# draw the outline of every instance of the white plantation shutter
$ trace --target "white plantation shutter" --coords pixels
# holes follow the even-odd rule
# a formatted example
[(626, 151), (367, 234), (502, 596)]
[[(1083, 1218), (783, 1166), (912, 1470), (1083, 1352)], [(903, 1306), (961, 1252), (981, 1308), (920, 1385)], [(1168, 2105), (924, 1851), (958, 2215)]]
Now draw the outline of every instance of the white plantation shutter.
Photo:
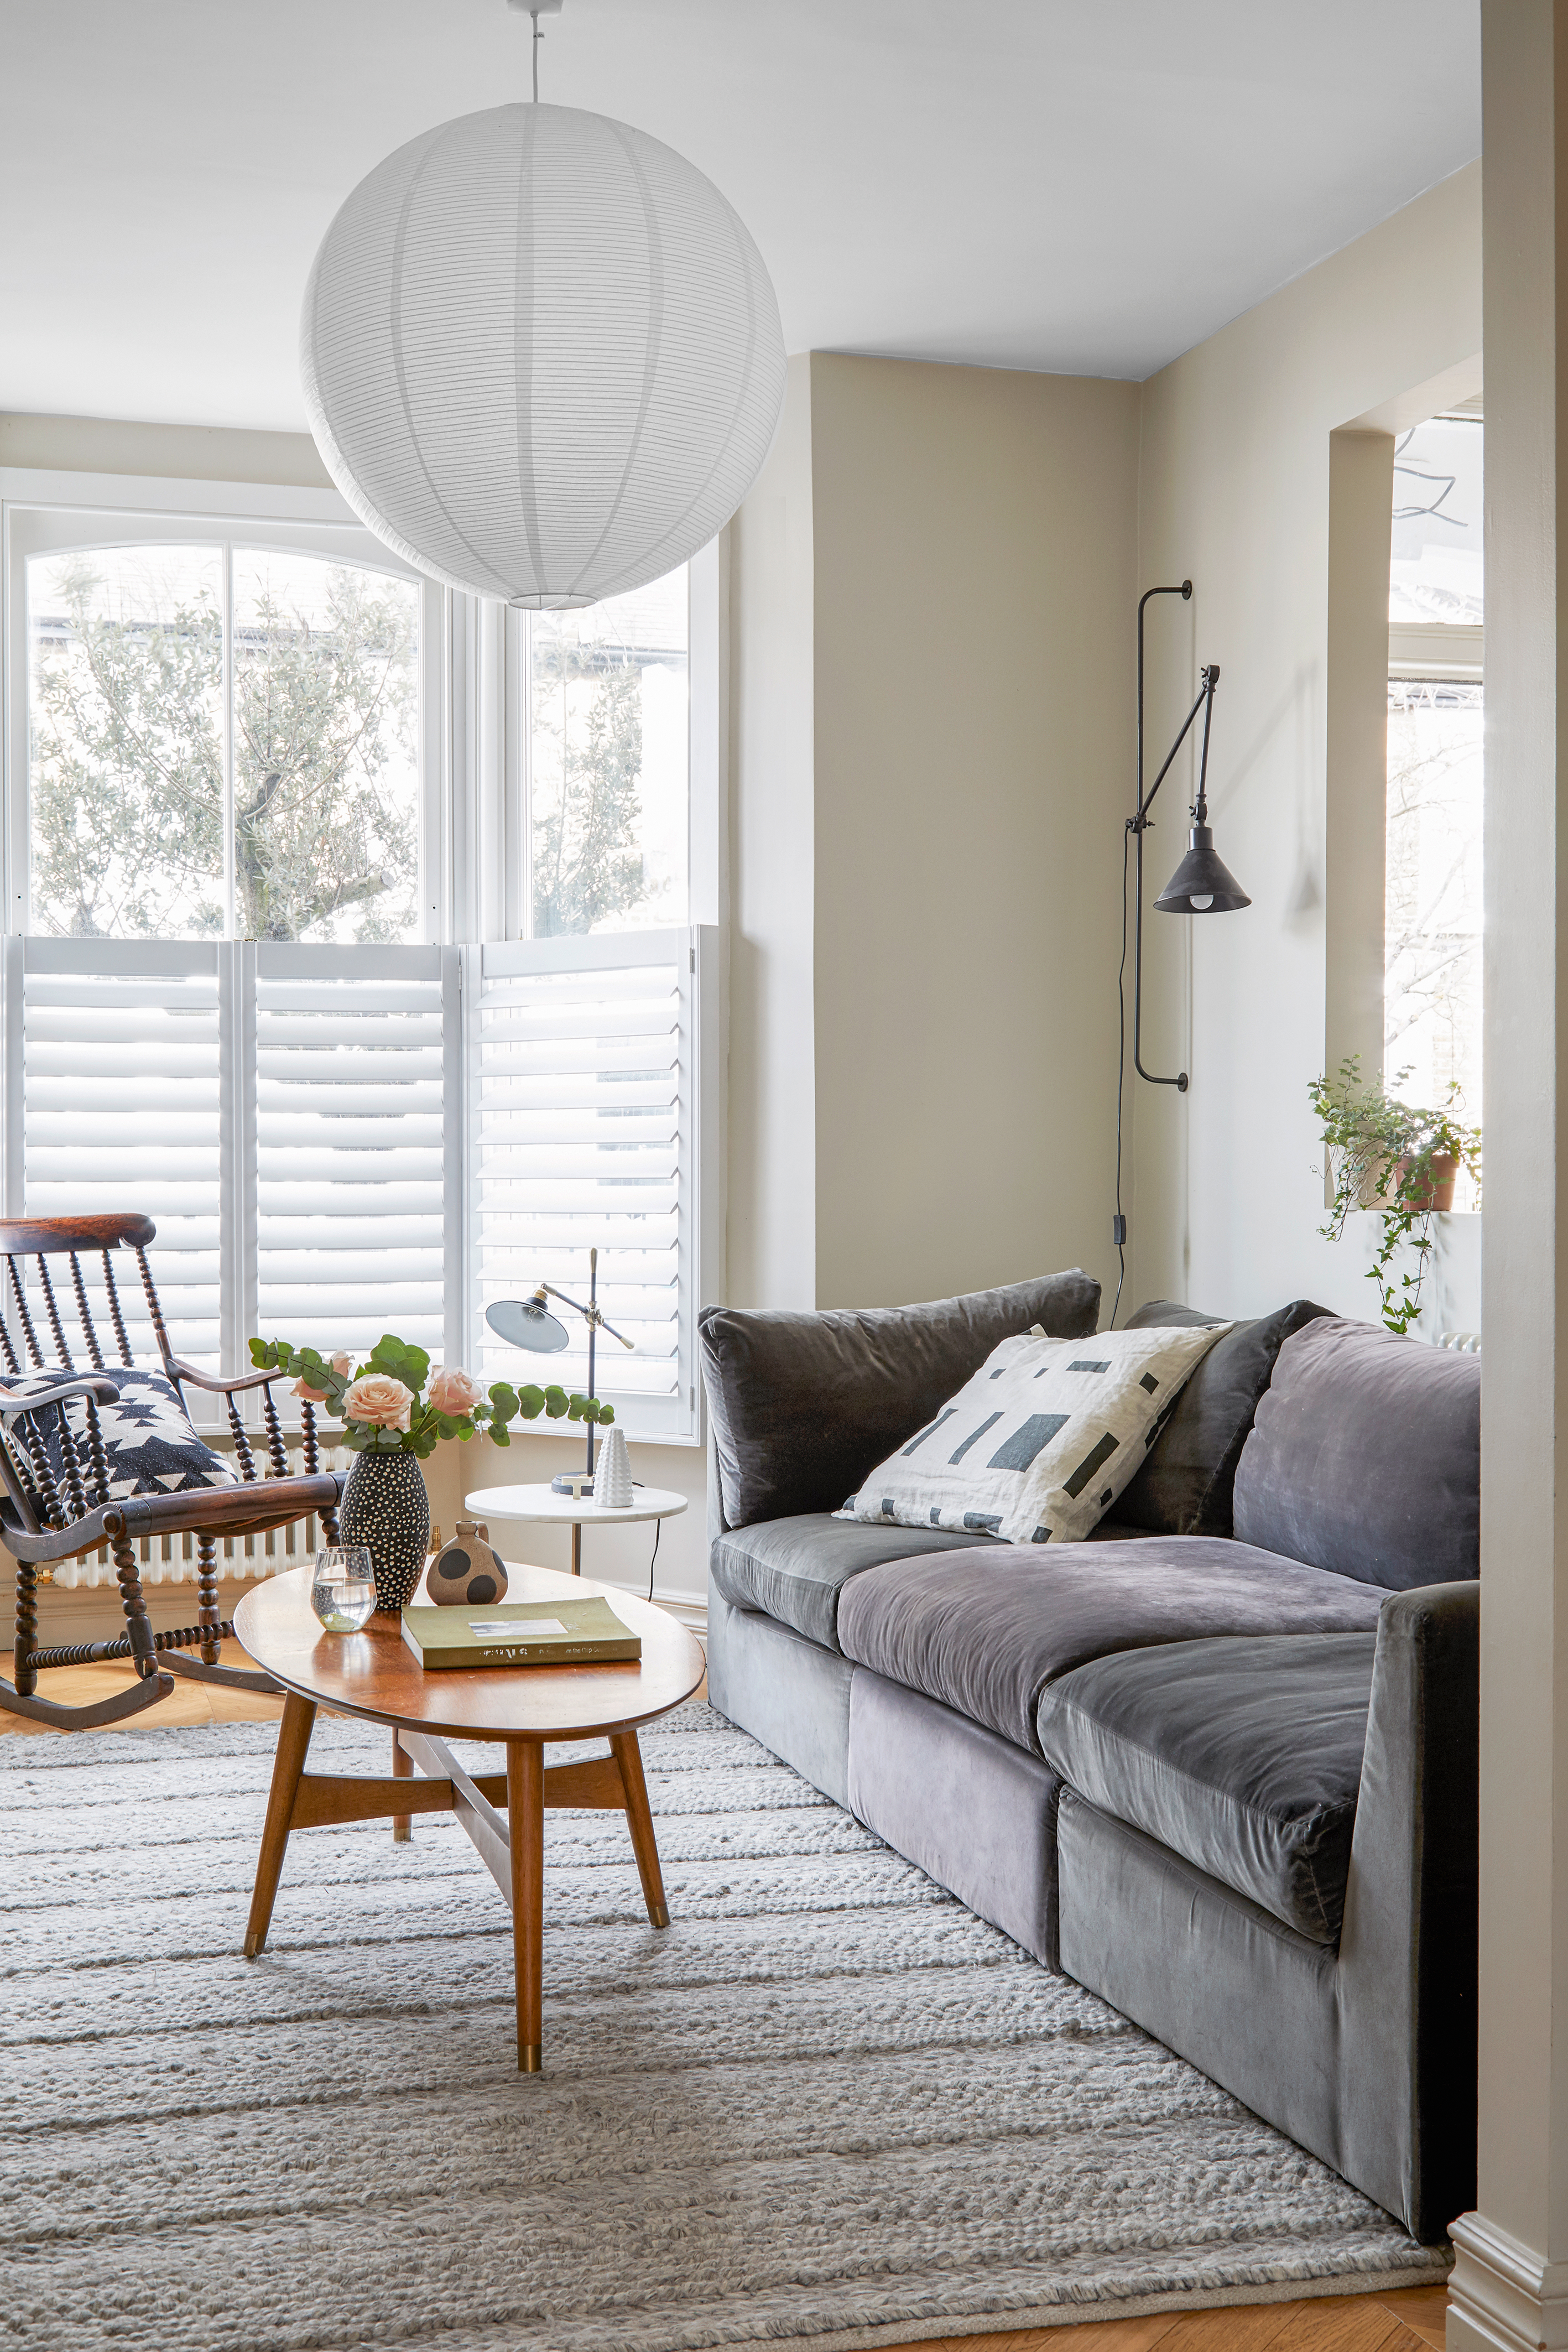
[(705, 1222), (715, 1203), (703, 1174), (703, 1135), (715, 1108), (705, 1097), (698, 1010), (702, 961), (714, 953), (714, 933), (700, 929), (490, 945), (470, 951), (467, 1001), (469, 1232), (476, 1312), (473, 1349), (483, 1378), (586, 1387), (587, 1338), (580, 1318), (562, 1310), (570, 1344), (565, 1353), (534, 1359), (497, 1340), (484, 1323), (484, 1309), (496, 1298), (528, 1295), (541, 1279), (586, 1298), (591, 1245), (599, 1248), (599, 1296), (608, 1319), (634, 1342), (632, 1353), (607, 1338), (599, 1348), (596, 1385), (633, 1437), (691, 1439), (697, 1432), (695, 1333)]
[[(6, 1213), (45, 1216), (131, 1211), (151, 1215), (158, 1231), (148, 1257), (175, 1353), (211, 1370), (247, 1370), (253, 1333), (364, 1352), (389, 1328), (454, 1361), (462, 1349), (459, 953), (455, 949), (10, 940), (5, 954)], [(158, 1361), (134, 1255), (116, 1253), (116, 1280), (136, 1360)], [(101, 1347), (116, 1354), (99, 1257), (81, 1259)], [(72, 1352), (79, 1332), (66, 1274), (56, 1286)], [(190, 1392), (197, 1420), (220, 1421), (221, 1405)], [(41, 1341), (46, 1330), (40, 1299), (30, 1302)]]
[[(435, 1361), (456, 1352), (460, 1295), (455, 1275), (459, 1191), (456, 1170), (459, 1025), (457, 951), (433, 948), (316, 947), (264, 943), (256, 950), (255, 1019), (256, 1109), (256, 1329), (329, 1351), (339, 1345), (362, 1356), (385, 1331), (426, 1348)], [(449, 1347), (448, 1302), (455, 1324)]]
[[(172, 1346), (181, 1357), (216, 1370), (225, 1345), (221, 1247), (225, 1149), (221, 985), (232, 951), (216, 944), (28, 939), (7, 943), (7, 1190), (9, 1213), (49, 1216), (139, 1210), (155, 1219), (158, 1237), (150, 1256)], [(134, 1255), (116, 1252), (115, 1276), (135, 1359), (154, 1365), (158, 1360)], [(105, 1357), (117, 1353), (104, 1293), (100, 1258), (89, 1254), (80, 1261)], [(68, 1342), (79, 1363), (78, 1326), (66, 1271), (57, 1285)], [(47, 1355), (54, 1356), (36, 1300), (33, 1313)]]

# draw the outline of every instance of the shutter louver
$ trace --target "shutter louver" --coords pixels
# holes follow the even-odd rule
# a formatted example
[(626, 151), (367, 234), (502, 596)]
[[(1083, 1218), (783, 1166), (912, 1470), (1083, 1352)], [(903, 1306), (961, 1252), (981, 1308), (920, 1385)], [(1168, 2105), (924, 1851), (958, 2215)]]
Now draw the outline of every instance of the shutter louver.
[(586, 1329), (580, 1317), (561, 1311), (570, 1340), (565, 1352), (533, 1358), (496, 1339), (482, 1318), (493, 1299), (528, 1295), (542, 1278), (580, 1298), (587, 1297), (590, 1246), (599, 1248), (599, 1297), (607, 1318), (634, 1342), (632, 1353), (606, 1338), (598, 1349), (596, 1385), (636, 1435), (688, 1434), (692, 1422), (685, 1360), (690, 1310), (692, 1039), (689, 933), (685, 931), (531, 942), (482, 950), (478, 1003), (470, 1008), (469, 1119), (473, 1246), (477, 1277), (476, 1366), (484, 1379), (587, 1388)]
[(439, 1362), (445, 1345), (444, 1004), (441, 950), (434, 949), (263, 947), (257, 950), (256, 1019), (257, 1314), (262, 1333), (361, 1357), (385, 1331), (423, 1347)]
[[(41, 1217), (136, 1211), (152, 1217), (157, 1228), (154, 1267), (162, 1307), (175, 1353), (206, 1369), (219, 1370), (221, 1344), (222, 1077), (220, 1065), (219, 951), (214, 945), (29, 939), (23, 943), (23, 1185), (26, 1213)], [(133, 1255), (117, 1253), (116, 1280), (135, 1360), (148, 1366), (159, 1361)], [(89, 1252), (81, 1260), (95, 1323), (108, 1353), (115, 1352), (99, 1256)], [(66, 1276), (61, 1308), (73, 1351), (79, 1343)]]

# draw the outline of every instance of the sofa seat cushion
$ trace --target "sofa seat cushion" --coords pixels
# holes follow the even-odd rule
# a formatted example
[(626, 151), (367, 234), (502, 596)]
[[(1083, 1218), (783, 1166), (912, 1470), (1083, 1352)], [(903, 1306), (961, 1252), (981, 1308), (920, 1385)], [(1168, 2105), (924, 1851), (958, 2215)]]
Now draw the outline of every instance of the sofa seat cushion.
[(848, 1580), (866, 1570), (932, 1553), (977, 1547), (1007, 1549), (989, 1535), (844, 1522), (827, 1513), (807, 1513), (725, 1531), (711, 1544), (710, 1565), (714, 1586), (732, 1606), (762, 1612), (832, 1651), (840, 1649), (836, 1622), (841, 1591)]
[(1358, 1631), (1374, 1629), (1384, 1596), (1361, 1582), (1218, 1538), (1149, 1537), (1077, 1547), (991, 1545), (954, 1556), (893, 1562), (853, 1576), (838, 1595), (837, 1643), (850, 1659), (942, 1703), (1038, 1753), (1036, 1715), (1046, 1685), (1097, 1657), (1148, 1646), (1211, 1637)]
[(1046, 1685), (1036, 1711), (1039, 1744), (1047, 1764), (1092, 1804), (1151, 1837), (1315, 1943), (1336, 1944), (1341, 1927), (1377, 1636), (1370, 1632), (1190, 1641), (1101, 1658)]

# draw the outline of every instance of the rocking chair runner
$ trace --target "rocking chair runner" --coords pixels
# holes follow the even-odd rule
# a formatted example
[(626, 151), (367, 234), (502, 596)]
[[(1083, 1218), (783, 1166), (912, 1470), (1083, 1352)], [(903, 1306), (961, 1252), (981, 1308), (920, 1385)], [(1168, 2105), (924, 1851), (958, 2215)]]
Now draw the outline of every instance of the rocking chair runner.
[[(146, 1256), (155, 1224), (142, 1214), (114, 1214), (39, 1220), (0, 1220), (0, 1257), (34, 1375), (58, 1370), (59, 1381), (23, 1396), (7, 1392), (7, 1378), (24, 1375), (11, 1332), (0, 1319), (0, 1542), (16, 1560), (15, 1685), (0, 1678), (0, 1707), (64, 1729), (98, 1727), (141, 1711), (173, 1691), (160, 1664), (197, 1678), (273, 1693), (271, 1677), (222, 1666), (219, 1644), (234, 1629), (218, 1616), (216, 1559), (219, 1538), (266, 1532), (314, 1513), (335, 1544), (342, 1478), (320, 1471), (314, 1408), (303, 1402), (305, 1476), (290, 1476), (281, 1424), (271, 1390), (276, 1371), (217, 1380), (173, 1356)], [(122, 1245), (133, 1251), (164, 1373), (183, 1405), (186, 1385), (225, 1396), (241, 1482), (230, 1486), (113, 1497), (97, 1405), (116, 1399), (94, 1326), (79, 1254), (99, 1252), (116, 1349), (110, 1369), (131, 1368), (132, 1358), (115, 1278), (112, 1253)], [(104, 1545), (110, 1547), (127, 1624), (125, 1635), (105, 1642), (37, 1649), (37, 1570)], [(150, 1625), (139, 1573), (137, 1539), (189, 1533), (196, 1537), (198, 1623), (156, 1634)], [(64, 1706), (36, 1696), (40, 1670), (130, 1657), (139, 1678), (131, 1688), (87, 1707)], [(66, 1257), (89, 1372), (80, 1372), (73, 1360), (48, 1266), (49, 1257)], [(235, 1397), (261, 1389), (267, 1458), (267, 1474), (260, 1476)], [(18, 1262), (36, 1259), (38, 1293), (55, 1351), (45, 1359)], [(85, 1400), (86, 1450), (67, 1422), (66, 1401)]]

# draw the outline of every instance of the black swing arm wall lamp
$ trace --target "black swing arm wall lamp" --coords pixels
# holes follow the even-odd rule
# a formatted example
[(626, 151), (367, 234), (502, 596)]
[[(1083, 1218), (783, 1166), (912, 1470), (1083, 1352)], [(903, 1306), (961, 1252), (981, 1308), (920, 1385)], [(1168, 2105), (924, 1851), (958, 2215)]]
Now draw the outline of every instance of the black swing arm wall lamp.
[(1126, 1220), (1122, 1209), (1123, 1106), (1125, 1047), (1124, 971), (1126, 956), (1126, 843), (1134, 845), (1134, 1064), (1138, 1075), (1151, 1084), (1173, 1087), (1185, 1095), (1190, 1085), (1186, 1071), (1167, 1077), (1145, 1070), (1141, 1056), (1142, 925), (1144, 888), (1144, 835), (1150, 827), (1152, 803), (1201, 711), (1204, 719), (1198, 779), (1187, 852), (1155, 904), (1157, 911), (1199, 914), (1237, 911), (1251, 904), (1214, 849), (1207, 801), (1207, 777), (1214, 696), (1220, 674), (1217, 664), (1202, 668), (1198, 693), (1151, 786), (1145, 790), (1145, 614), (1151, 598), (1170, 593), (1191, 599), (1193, 583), (1189, 578), (1176, 586), (1156, 586), (1140, 597), (1137, 616), (1137, 793), (1135, 813), (1125, 821), (1123, 887), (1123, 939), (1118, 989), (1121, 1015), (1118, 1080), (1116, 1199), (1113, 1234), (1124, 1279)]

